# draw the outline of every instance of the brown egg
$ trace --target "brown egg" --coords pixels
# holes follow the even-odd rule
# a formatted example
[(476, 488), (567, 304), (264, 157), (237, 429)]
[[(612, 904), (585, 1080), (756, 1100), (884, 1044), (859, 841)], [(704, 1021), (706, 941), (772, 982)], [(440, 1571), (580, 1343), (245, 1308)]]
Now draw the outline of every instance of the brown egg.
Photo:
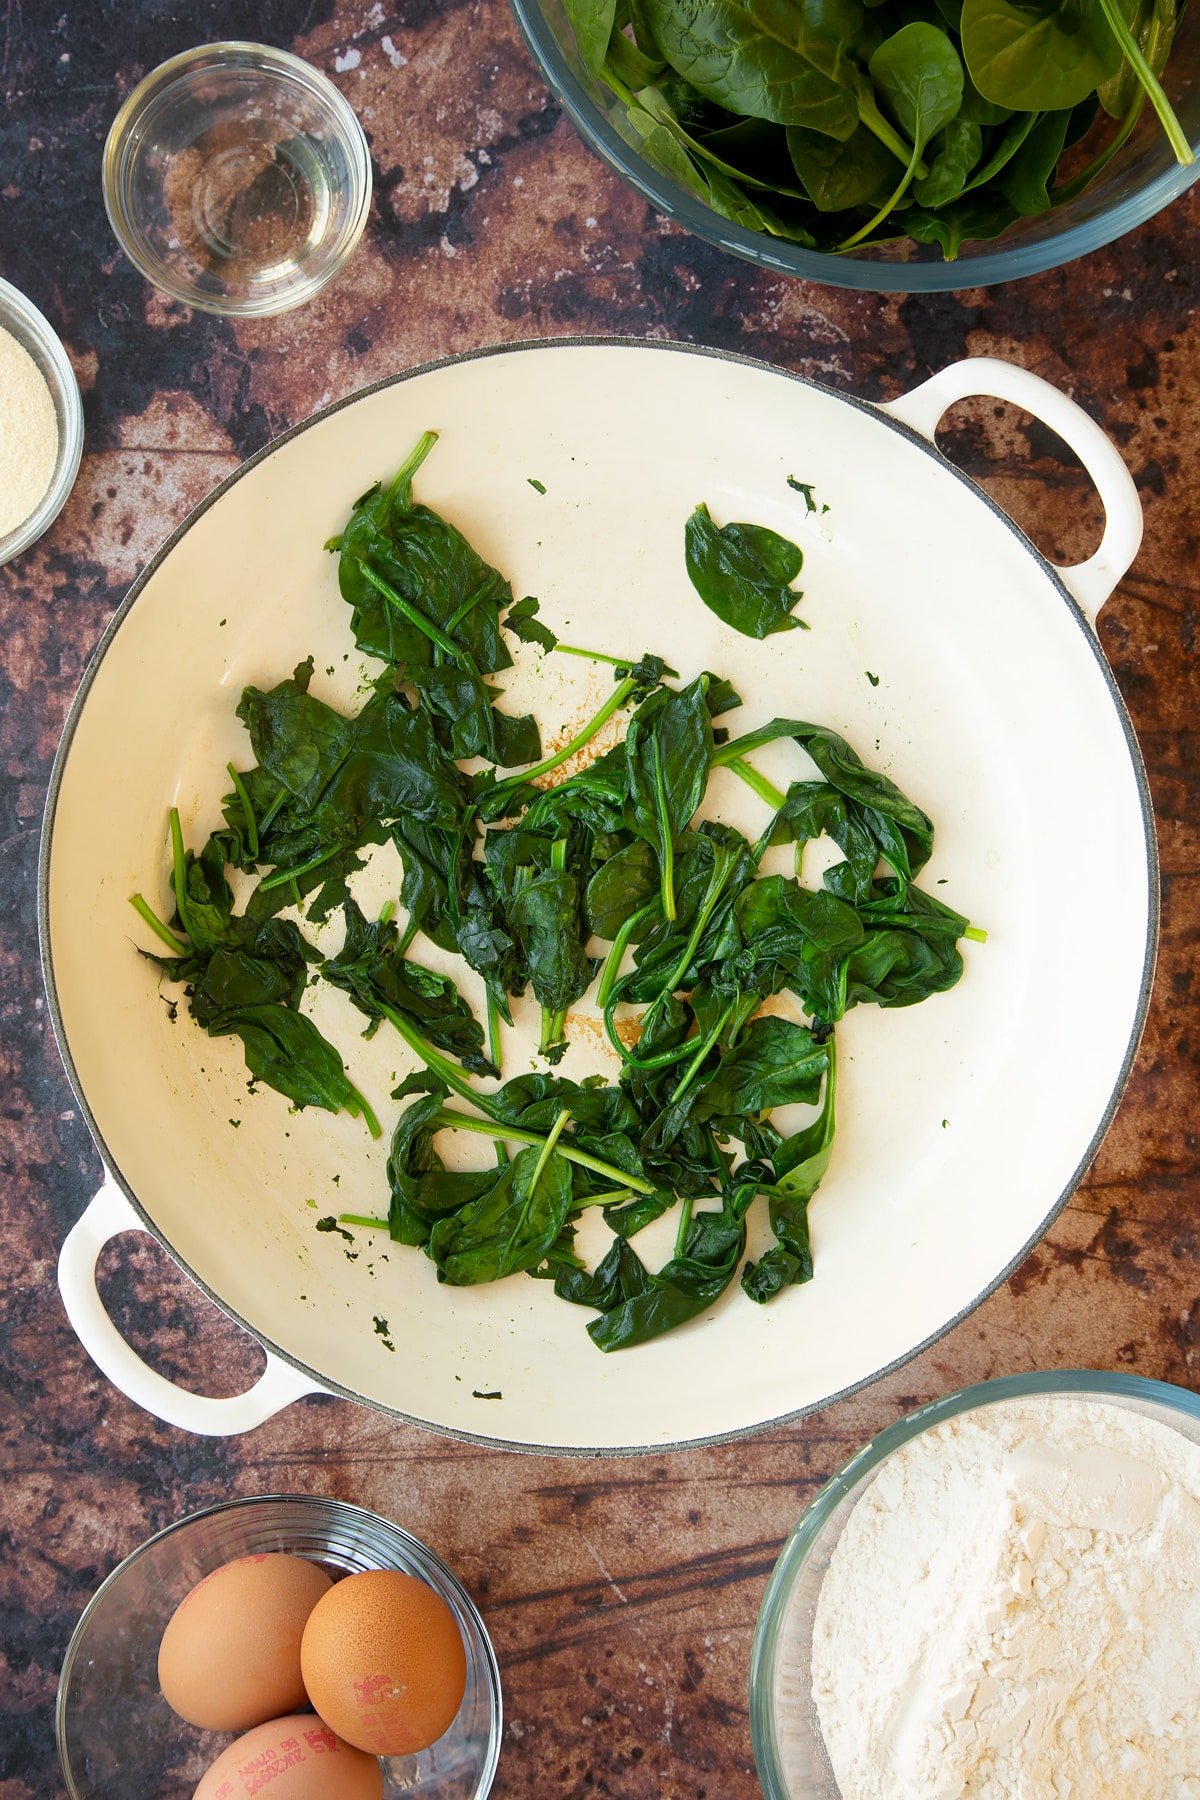
[(309, 1713), (271, 1720), (237, 1739), (214, 1761), (195, 1791), (194, 1800), (244, 1800), (269, 1794), (271, 1800), (383, 1800), (383, 1776), (378, 1761), (343, 1742), (320, 1719)]
[(158, 1675), (163, 1696), (179, 1717), (200, 1728), (239, 1732), (307, 1705), (300, 1665), (300, 1643), (309, 1613), (332, 1585), (331, 1576), (315, 1564), (296, 1556), (272, 1553), (244, 1557), (224, 1565), (203, 1579), (182, 1601), (166, 1627), (159, 1650)]
[(441, 1596), (419, 1578), (395, 1571), (367, 1571), (341, 1580), (316, 1604), (305, 1628), (301, 1649), (303, 1675), (309, 1697), (322, 1719), (349, 1743), (379, 1756), (404, 1755), (429, 1747), (445, 1732), (457, 1713), (466, 1687), (466, 1656), (456, 1617)]

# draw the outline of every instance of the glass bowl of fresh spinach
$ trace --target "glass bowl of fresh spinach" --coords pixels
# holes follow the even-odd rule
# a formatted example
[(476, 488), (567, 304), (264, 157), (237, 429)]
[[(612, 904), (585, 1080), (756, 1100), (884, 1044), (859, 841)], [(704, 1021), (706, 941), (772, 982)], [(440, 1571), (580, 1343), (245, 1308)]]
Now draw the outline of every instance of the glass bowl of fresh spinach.
[(1173, 0), (886, 0), (865, 6), (861, 0), (511, 0), (528, 48), (586, 141), (657, 209), (703, 239), (757, 263), (826, 284), (875, 291), (935, 291), (994, 284), (1058, 266), (1116, 239), (1172, 202), (1200, 176), (1200, 23)]

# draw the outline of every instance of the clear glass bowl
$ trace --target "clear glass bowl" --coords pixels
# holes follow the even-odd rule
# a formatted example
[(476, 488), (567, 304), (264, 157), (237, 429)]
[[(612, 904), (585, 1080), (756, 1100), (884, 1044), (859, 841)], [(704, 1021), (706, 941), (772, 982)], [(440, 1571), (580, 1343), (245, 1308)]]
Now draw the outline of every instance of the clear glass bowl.
[(1086, 1400), (1116, 1403), (1177, 1429), (1200, 1444), (1200, 1396), (1171, 1385), (1143, 1378), (1083, 1370), (1067, 1370), (1006, 1377), (966, 1388), (919, 1409), (881, 1433), (856, 1454), (812, 1501), (787, 1541), (769, 1581), (756, 1624), (750, 1668), (750, 1721), (755, 1758), (765, 1800), (842, 1800), (824, 1745), (811, 1692), (812, 1638), (818, 1595), (837, 1541), (858, 1499), (889, 1457), (912, 1438), (959, 1413), (1004, 1401), (1067, 1394)]
[[(510, 0), (521, 32), (545, 79), (588, 144), (658, 210), (704, 240), (765, 267), (827, 285), (877, 292), (929, 292), (996, 284), (1043, 271), (1082, 256), (1115, 239), (1156, 214), (1200, 178), (1200, 164), (1181, 168), (1148, 105), (1131, 138), (1095, 183), (1069, 204), (1017, 223), (997, 241), (964, 244), (957, 262), (944, 262), (937, 247), (896, 243), (841, 256), (798, 246), (729, 222), (675, 183), (642, 155), (618, 97), (584, 70), (562, 0)], [(1193, 6), (1184, 17), (1163, 82), (1189, 141), (1200, 149), (1200, 18)]]
[(162, 1698), (157, 1679), (158, 1648), (164, 1628), (181, 1599), (205, 1575), (237, 1556), (274, 1551), (299, 1554), (345, 1574), (380, 1568), (404, 1571), (427, 1581), (452, 1607), (464, 1640), (468, 1679), (462, 1704), (453, 1725), (431, 1749), (409, 1757), (384, 1759), (385, 1800), (416, 1793), (424, 1800), (482, 1800), (491, 1790), (499, 1758), (503, 1712), (498, 1668), (483, 1621), (463, 1587), (436, 1555), (401, 1527), (373, 1513), (337, 1500), (278, 1495), (223, 1503), (190, 1516), (157, 1533), (122, 1562), (100, 1587), (80, 1619), (69, 1644), (59, 1683), (55, 1723), (60, 1762), (70, 1800), (190, 1800), (202, 1775), (231, 1738), (223, 1734), (200, 1732), (180, 1721)]
[(164, 62), (134, 89), (113, 121), (103, 154), (103, 192), (110, 223), (124, 251), (147, 279), (170, 296), (200, 310), (227, 316), (258, 316), (287, 310), (310, 299), (338, 273), (362, 236), (371, 202), (370, 156), (361, 124), (343, 96), (323, 74), (292, 54), (252, 42), (223, 42), (198, 47)]
[(50, 484), (36, 509), (7, 535), (0, 535), (0, 566), (38, 540), (61, 511), (76, 479), (82, 454), (84, 430), (82, 402), (76, 378), (61, 341), (44, 315), (18, 290), (0, 278), (0, 327), (11, 335), (30, 355), (46, 382), (54, 405), (58, 434), (57, 456)]

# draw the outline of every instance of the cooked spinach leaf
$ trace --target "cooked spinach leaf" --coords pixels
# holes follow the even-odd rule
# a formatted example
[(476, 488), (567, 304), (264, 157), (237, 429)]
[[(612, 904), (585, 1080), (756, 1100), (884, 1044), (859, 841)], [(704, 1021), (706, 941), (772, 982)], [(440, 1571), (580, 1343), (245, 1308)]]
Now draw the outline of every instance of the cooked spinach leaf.
[(760, 640), (779, 631), (808, 627), (792, 613), (802, 596), (791, 587), (801, 571), (804, 556), (798, 546), (764, 526), (734, 523), (718, 528), (702, 503), (688, 519), (685, 531), (685, 557), (689, 578), (704, 603), (721, 619), (743, 635)]

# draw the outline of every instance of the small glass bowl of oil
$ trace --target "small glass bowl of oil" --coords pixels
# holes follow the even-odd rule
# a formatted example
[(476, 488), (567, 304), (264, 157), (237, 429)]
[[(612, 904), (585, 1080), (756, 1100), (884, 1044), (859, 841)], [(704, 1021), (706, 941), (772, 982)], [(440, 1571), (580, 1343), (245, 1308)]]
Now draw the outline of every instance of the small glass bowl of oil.
[(292, 308), (308, 300), (338, 273), (362, 236), (371, 200), (370, 157), (362, 127), (347, 101), (323, 74), (290, 53), (251, 42), (224, 42), (197, 47), (160, 65), (133, 90), (112, 124), (103, 155), (103, 189), (109, 220), (124, 251), (147, 279), (170, 296), (200, 310), (227, 316), (261, 316)]

